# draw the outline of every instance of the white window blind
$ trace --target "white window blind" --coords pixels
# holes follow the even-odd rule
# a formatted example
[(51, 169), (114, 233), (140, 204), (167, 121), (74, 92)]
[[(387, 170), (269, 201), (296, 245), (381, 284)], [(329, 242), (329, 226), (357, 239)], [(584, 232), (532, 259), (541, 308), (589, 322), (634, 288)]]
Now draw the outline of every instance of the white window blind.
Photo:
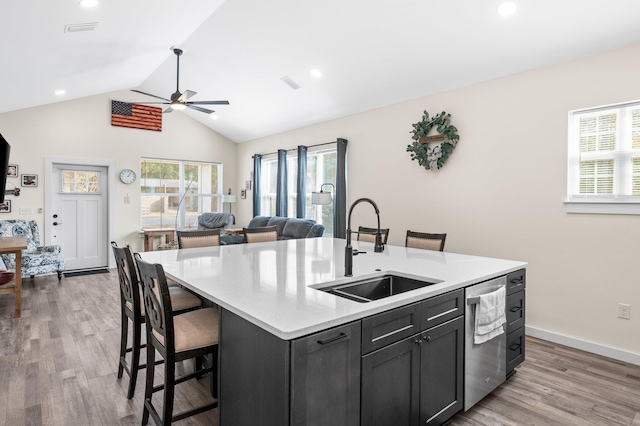
[(569, 112), (569, 150), (568, 155), (567, 212), (574, 213), (640, 214), (640, 102)]

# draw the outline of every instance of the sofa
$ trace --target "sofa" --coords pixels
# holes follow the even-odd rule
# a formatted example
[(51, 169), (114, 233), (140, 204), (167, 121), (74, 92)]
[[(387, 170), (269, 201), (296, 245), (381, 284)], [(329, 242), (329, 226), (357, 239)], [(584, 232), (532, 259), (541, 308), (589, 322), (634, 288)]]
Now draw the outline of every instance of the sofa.
[(197, 220), (198, 226), (198, 230), (208, 230), (222, 228), (231, 228), (235, 222), (235, 218), (233, 214), (229, 213), (218, 213), (206, 212), (199, 215)]
[[(276, 226), (279, 240), (295, 239), (321, 237), (323, 235), (325, 227), (313, 220), (309, 219), (292, 218), (275, 216), (255, 216), (249, 223), (246, 228), (252, 228), (268, 226)], [(223, 236), (220, 241), (224, 244), (235, 244), (244, 242), (244, 236)]]
[[(36, 220), (27, 221), (23, 220), (4, 220), (0, 222), (0, 237), (14, 237), (19, 236), (27, 238), (27, 250), (22, 250), (22, 266), (21, 273), (22, 277), (39, 275), (54, 272), (56, 272), (59, 280), (62, 278), (62, 272), (66, 268), (60, 245), (42, 246), (41, 243), (39, 229)], [(0, 269), (15, 269), (15, 254), (2, 254), (0, 257)]]

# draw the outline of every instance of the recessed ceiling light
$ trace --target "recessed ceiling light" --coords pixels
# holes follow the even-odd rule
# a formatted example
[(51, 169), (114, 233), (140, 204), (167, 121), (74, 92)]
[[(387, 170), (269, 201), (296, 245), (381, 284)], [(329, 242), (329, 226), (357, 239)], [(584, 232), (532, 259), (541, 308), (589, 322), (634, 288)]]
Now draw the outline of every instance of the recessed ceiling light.
[(67, 92), (63, 89), (59, 89), (61, 90), (57, 90), (53, 93), (56, 95), (60, 96), (65, 94)]
[(509, 16), (513, 15), (516, 11), (517, 7), (515, 3), (511, 2), (505, 2), (500, 5), (498, 9), (498, 13), (503, 16)]
[(211, 118), (211, 119), (216, 120), (220, 119), (219, 118), (216, 114), (215, 116), (215, 113), (211, 113), (209, 114)]
[(316, 69), (312, 69), (310, 72), (311, 76), (315, 78), (320, 78), (322, 76), (322, 72), (320, 70)]
[(84, 7), (88, 8), (97, 6), (99, 3), (99, 1), (97, 0), (81, 0), (79, 4)]

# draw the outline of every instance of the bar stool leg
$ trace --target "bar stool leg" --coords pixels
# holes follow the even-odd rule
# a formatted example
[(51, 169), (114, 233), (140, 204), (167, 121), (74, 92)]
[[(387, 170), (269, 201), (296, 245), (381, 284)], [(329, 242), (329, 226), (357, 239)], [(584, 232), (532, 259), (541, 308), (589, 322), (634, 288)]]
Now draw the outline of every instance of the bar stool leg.
[(170, 425), (172, 421), (172, 417), (174, 401), (175, 381), (175, 354), (167, 354), (165, 361), (165, 376), (164, 397), (162, 421), (164, 425)]
[(128, 318), (124, 312), (124, 310), (121, 310), (121, 344), (120, 351), (118, 372), (117, 377), (120, 378), (123, 376), (124, 365), (126, 361), (126, 354), (128, 335)]
[(142, 426), (147, 425), (149, 418), (150, 411), (149, 406), (151, 405), (151, 401), (153, 393), (153, 387), (155, 368), (155, 348), (148, 343), (146, 351), (147, 353), (146, 380), (144, 403), (143, 415), (142, 420)]
[(135, 324), (134, 322), (133, 333), (132, 360), (131, 362), (130, 369), (131, 373), (129, 386), (127, 396), (128, 399), (132, 399), (134, 395), (137, 378), (139, 369), (140, 360), (142, 325), (141, 323)]

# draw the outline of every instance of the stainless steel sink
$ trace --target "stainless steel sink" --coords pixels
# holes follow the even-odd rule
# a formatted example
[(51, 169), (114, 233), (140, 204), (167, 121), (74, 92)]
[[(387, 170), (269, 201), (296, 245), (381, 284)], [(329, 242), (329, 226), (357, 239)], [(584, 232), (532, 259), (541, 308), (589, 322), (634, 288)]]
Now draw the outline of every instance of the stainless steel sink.
[(377, 300), (421, 288), (441, 282), (437, 280), (428, 281), (424, 281), (393, 275), (385, 275), (381, 277), (374, 278), (318, 289), (329, 293), (362, 303)]

